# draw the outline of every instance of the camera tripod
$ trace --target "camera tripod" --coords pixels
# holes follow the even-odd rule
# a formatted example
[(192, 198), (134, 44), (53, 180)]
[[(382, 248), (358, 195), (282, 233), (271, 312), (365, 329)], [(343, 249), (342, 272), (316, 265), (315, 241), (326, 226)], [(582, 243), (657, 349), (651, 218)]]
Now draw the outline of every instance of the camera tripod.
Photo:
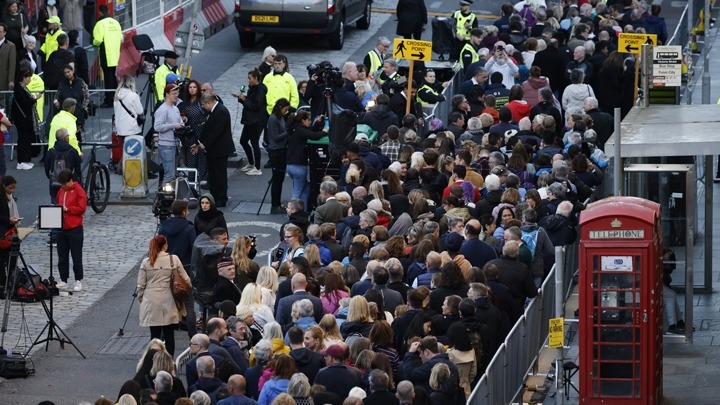
[[(36, 297), (43, 307), (47, 317), (48, 321), (35, 340), (24, 355), (26, 358), (30, 353), (32, 348), (39, 344), (45, 343), (45, 350), (49, 350), (49, 343), (52, 341), (59, 341), (61, 349), (65, 349), (65, 343), (68, 343), (75, 348), (80, 355), (86, 360), (86, 357), (54, 320), (53, 313), (53, 294), (49, 293), (49, 306), (40, 294), (37, 284), (31, 274), (20, 249), (21, 241), (17, 236), (13, 237), (7, 265), (7, 276), (9, 281), (11, 270), (13, 277), (12, 288), (6, 290), (4, 313), (2, 328), (2, 341), (0, 344), (4, 343), (5, 332), (7, 331), (7, 326), (11, 296), (12, 292), (16, 290), (19, 271), (23, 271), (35, 292)], [(52, 274), (52, 258), (51, 263), (49, 280), (52, 285), (54, 281)], [(16, 265), (19, 258), (23, 266)], [(44, 338), (45, 333), (47, 329), (47, 336)]]

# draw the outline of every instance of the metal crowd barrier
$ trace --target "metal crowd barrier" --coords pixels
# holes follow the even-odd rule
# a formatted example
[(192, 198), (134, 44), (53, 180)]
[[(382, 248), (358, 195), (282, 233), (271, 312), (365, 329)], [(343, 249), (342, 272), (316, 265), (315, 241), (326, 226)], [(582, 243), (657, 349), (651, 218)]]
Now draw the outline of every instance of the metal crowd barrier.
[[(492, 359), (480, 380), (473, 390), (467, 402), (469, 405), (502, 404), (512, 403), (523, 393), (524, 385), (527, 375), (533, 373), (536, 368), (538, 355), (544, 346), (548, 335), (549, 319), (555, 317), (555, 273), (557, 266), (555, 265), (545, 280), (537, 297), (531, 300), (524, 313), (514, 326)], [(571, 263), (576, 263), (577, 258), (570, 254), (563, 254), (563, 260), (566, 268), (577, 268)], [(577, 250), (577, 244), (566, 246), (566, 251)]]
[[(89, 90), (91, 105), (94, 104), (94, 115), (88, 115), (82, 134), (84, 141), (91, 142), (99, 142), (110, 141), (113, 128), (112, 123), (113, 109), (100, 109), (99, 106), (103, 101), (105, 92), (115, 92), (115, 90), (105, 90), (101, 88), (97, 88)], [(43, 116), (40, 123), (41, 133), (38, 141), (32, 143), (33, 146), (47, 146), (49, 137), (54, 135), (48, 133), (50, 129), (50, 124), (57, 111), (53, 103), (57, 92), (56, 90), (46, 90), (44, 95), (43, 104)], [(17, 143), (18, 131), (11, 131), (11, 137), (9, 141), (5, 143), (5, 146), (10, 148), (9, 160), (13, 160)], [(12, 95), (13, 91), (0, 91), (0, 99), (6, 98), (8, 95)], [(6, 105), (7, 114), (11, 113)], [(89, 108), (93, 109), (92, 105)]]

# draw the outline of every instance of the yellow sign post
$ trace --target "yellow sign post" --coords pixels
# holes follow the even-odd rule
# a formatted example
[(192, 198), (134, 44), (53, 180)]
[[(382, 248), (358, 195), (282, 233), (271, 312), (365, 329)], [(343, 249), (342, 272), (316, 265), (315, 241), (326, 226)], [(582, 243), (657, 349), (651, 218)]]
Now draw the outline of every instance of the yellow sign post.
[(564, 318), (550, 318), (549, 321), (549, 339), (548, 346), (551, 348), (560, 348), (564, 346)]
[(413, 97), (411, 96), (412, 92), (412, 82), (414, 66), (414, 61), (430, 61), (432, 54), (432, 41), (427, 41), (415, 40), (399, 38), (395, 38), (393, 45), (393, 57), (400, 59), (408, 59), (410, 62), (409, 66), (407, 95), (406, 114), (410, 112)]
[[(630, 53), (640, 55), (642, 50), (642, 45), (646, 44), (652, 46), (657, 45), (657, 35), (653, 34), (644, 34), (622, 33), (619, 35), (618, 50), (621, 52)], [(635, 64), (634, 94), (633, 103), (637, 102), (638, 94), (639, 71), (640, 61), (636, 57)]]
[(657, 35), (653, 34), (644, 34), (624, 33), (619, 34), (618, 50), (621, 52), (637, 54), (641, 54), (642, 44), (657, 45)]

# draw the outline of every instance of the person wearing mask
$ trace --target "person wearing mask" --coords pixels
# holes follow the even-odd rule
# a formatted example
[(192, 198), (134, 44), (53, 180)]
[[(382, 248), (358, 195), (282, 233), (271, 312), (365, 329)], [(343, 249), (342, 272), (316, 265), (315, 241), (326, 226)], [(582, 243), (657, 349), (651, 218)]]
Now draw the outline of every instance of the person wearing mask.
[(291, 108), (290, 102), (285, 98), (279, 98), (273, 107), (267, 125), (269, 162), (272, 168), (271, 189), (271, 214), (285, 214), (285, 208), (281, 206), (281, 201), (282, 187), (286, 171), (287, 144), (288, 142), (288, 131), (285, 120), (285, 116)]
[(158, 146), (163, 172), (163, 178), (159, 180), (158, 188), (171, 181), (175, 178), (177, 141), (174, 131), (183, 128), (185, 124), (176, 105), (179, 93), (179, 88), (173, 84), (169, 84), (164, 87), (164, 101), (161, 105), (155, 112), (155, 121), (154, 128), (159, 134)]
[[(312, 121), (309, 111), (301, 110), (292, 115), (288, 121), (289, 132), (287, 150), (287, 171), (293, 182), (293, 190), (292, 199), (299, 199), (303, 201), (306, 207), (308, 205), (309, 185), (307, 179), (309, 167), (308, 168), (307, 140), (318, 140), (327, 134), (329, 128), (323, 128), (322, 131), (316, 132), (311, 129)], [(321, 115), (318, 121), (323, 122), (324, 115)]]
[[(3, 194), (0, 198), (5, 201), (0, 201), (0, 230), (4, 236), (9, 228), (16, 228), (22, 219), (19, 214), (18, 207), (13, 194), (17, 185), (17, 181), (11, 176), (3, 176), (2, 181), (2, 188)], [(10, 245), (6, 248), (0, 248), (0, 287), (3, 297), (5, 293), (4, 289), (7, 281), (6, 269), (10, 251)]]
[(75, 293), (82, 291), (83, 268), (82, 259), (82, 250), (84, 239), (83, 221), (87, 205), (87, 195), (80, 183), (73, 180), (73, 174), (69, 169), (65, 169), (58, 176), (58, 182), (62, 185), (56, 197), (58, 205), (62, 206), (63, 216), (63, 229), (55, 233), (57, 240), (58, 268), (61, 281), (57, 283), (57, 288), (62, 290), (68, 287), (69, 267), (70, 254), (72, 254), (73, 270), (75, 281), (72, 289)]
[[(101, 15), (93, 30), (93, 45), (99, 47), (100, 62), (103, 72), (103, 76), (106, 90), (110, 90), (117, 87), (116, 69), (119, 62), (121, 45), (123, 40), (122, 28), (118, 21), (109, 16), (109, 7), (105, 4), (101, 4), (98, 8)], [(104, 108), (112, 107), (112, 92), (105, 92), (105, 102), (99, 107)]]
[(233, 94), (243, 106), (243, 110), (241, 122), (243, 129), (240, 141), (242, 147), (248, 160), (248, 164), (242, 168), (240, 170), (251, 176), (257, 176), (262, 175), (260, 160), (261, 156), (259, 141), (262, 132), (266, 125), (267, 119), (267, 88), (264, 84), (260, 82), (261, 74), (259, 70), (253, 70), (248, 73), (248, 90), (246, 95), (244, 92)]

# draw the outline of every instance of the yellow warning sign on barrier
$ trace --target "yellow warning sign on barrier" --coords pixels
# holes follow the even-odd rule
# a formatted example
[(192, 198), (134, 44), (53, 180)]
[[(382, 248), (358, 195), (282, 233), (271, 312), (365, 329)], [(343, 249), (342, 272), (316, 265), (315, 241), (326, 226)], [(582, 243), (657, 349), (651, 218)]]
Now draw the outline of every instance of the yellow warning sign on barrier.
[(631, 53), (640, 55), (643, 44), (653, 45), (657, 45), (657, 35), (653, 34), (644, 34), (622, 33), (619, 36), (618, 48), (619, 52)]
[(393, 46), (393, 58), (421, 61), (430, 61), (432, 54), (432, 42), (428, 41), (415, 40), (399, 38), (395, 38)]
[(548, 346), (552, 348), (560, 348), (564, 346), (564, 318), (550, 318), (549, 321), (549, 339)]

